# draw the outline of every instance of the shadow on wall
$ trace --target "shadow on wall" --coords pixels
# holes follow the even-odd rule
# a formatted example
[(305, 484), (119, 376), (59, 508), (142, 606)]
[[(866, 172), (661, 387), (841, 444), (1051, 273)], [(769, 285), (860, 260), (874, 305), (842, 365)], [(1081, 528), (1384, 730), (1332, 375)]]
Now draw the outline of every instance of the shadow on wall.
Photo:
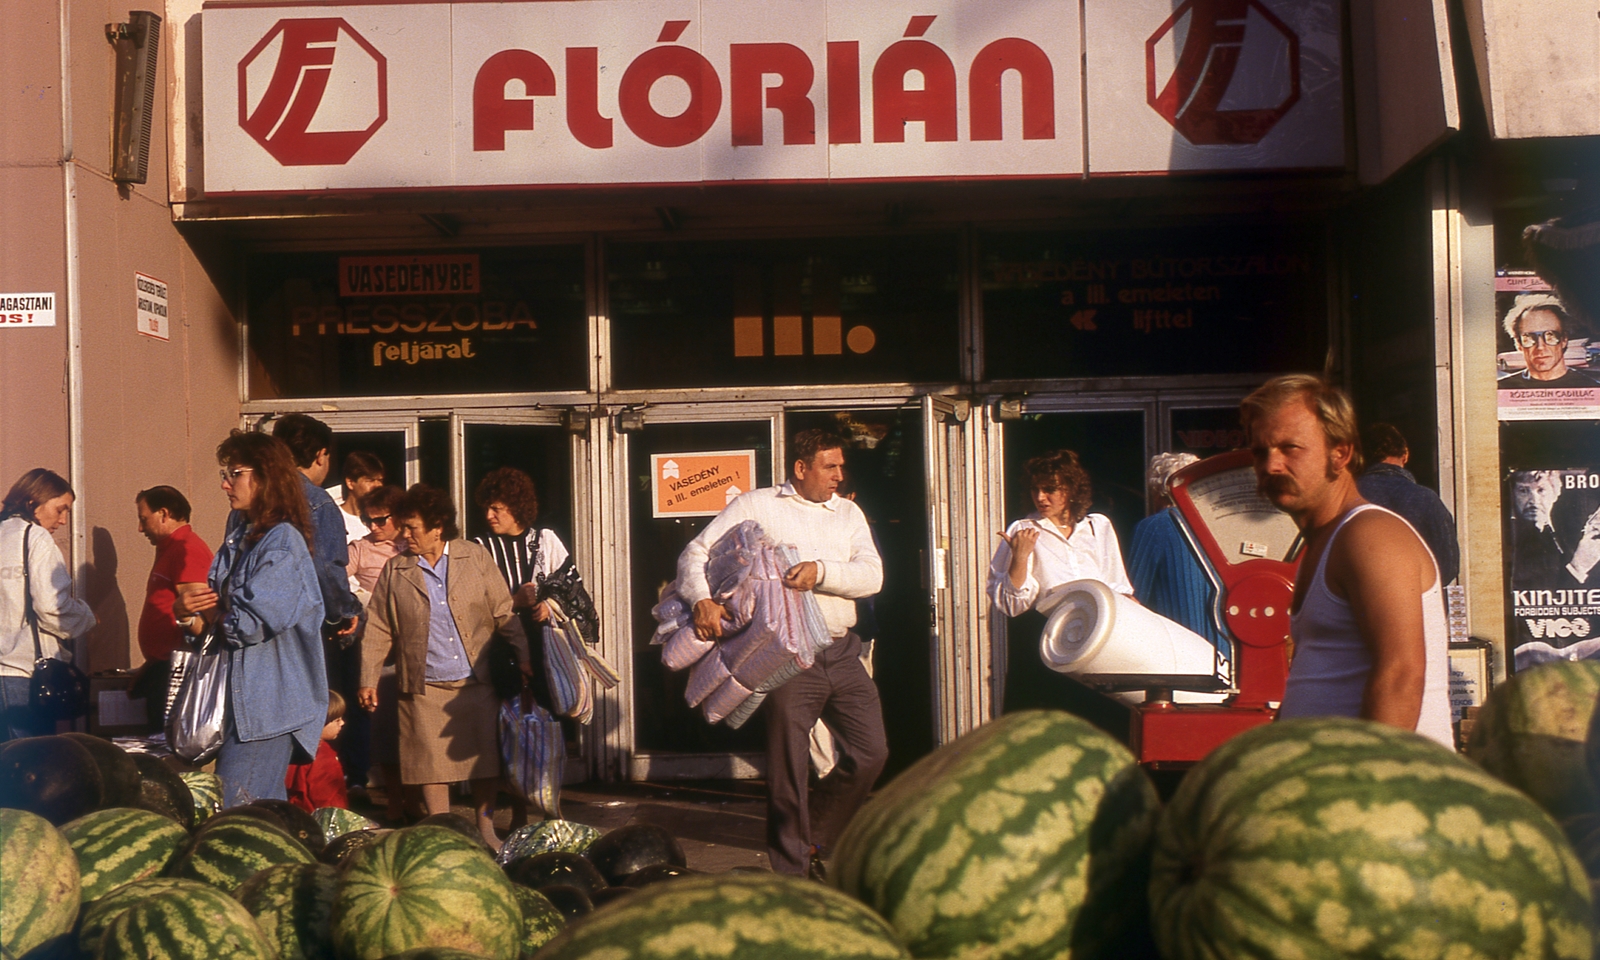
[(86, 673), (130, 667), (130, 627), (126, 603), (118, 582), (118, 555), (113, 536), (106, 527), (92, 527), (90, 561), (82, 571), (84, 596), (99, 621), (88, 638), (88, 664), (84, 668)]

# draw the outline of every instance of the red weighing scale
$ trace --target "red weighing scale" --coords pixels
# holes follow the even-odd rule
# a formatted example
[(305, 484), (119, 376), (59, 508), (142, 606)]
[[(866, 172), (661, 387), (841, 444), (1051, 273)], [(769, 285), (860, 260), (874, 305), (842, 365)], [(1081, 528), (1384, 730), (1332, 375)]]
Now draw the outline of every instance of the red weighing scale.
[[(1207, 458), (1176, 472), (1168, 485), (1181, 522), (1180, 527), (1215, 588), (1217, 601), (1211, 615), (1233, 642), (1234, 655), (1225, 671), (1220, 663), (1217, 675), (1079, 675), (1081, 681), (1106, 690), (1146, 690), (1146, 698), (1133, 712), (1130, 746), (1140, 762), (1158, 768), (1192, 765), (1230, 737), (1273, 720), (1284, 693), (1288, 669), (1290, 609), (1302, 540), (1294, 521), (1258, 493), (1251, 451), (1239, 450)], [(1172, 690), (1227, 693), (1226, 699), (1216, 704), (1173, 703)]]

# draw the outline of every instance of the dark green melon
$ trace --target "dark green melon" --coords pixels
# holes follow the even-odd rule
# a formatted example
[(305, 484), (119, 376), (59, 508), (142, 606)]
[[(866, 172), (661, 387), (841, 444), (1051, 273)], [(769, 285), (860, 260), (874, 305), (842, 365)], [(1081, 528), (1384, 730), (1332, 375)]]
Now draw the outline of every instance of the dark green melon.
[(89, 903), (125, 884), (160, 874), (177, 853), (190, 839), (189, 833), (170, 818), (140, 808), (108, 808), (93, 812), (68, 823), (61, 828), (76, 855), (80, 869), (82, 902)]
[(14, 740), (0, 745), (0, 807), (28, 810), (58, 826), (103, 806), (104, 784), (100, 769), (94, 758), (83, 745), (66, 738), (52, 735)]
[(140, 774), (136, 764), (128, 753), (108, 740), (84, 733), (68, 732), (59, 735), (64, 738), (71, 739), (83, 746), (93, 757), (102, 774), (103, 790), (102, 807), (136, 807), (140, 798)]
[(899, 960), (910, 956), (881, 918), (856, 900), (819, 883), (775, 874), (725, 874), (692, 877), (644, 888), (571, 925), (541, 950), (538, 960), (680, 960), (709, 957), (730, 960)]
[(607, 887), (608, 883), (595, 866), (582, 855), (557, 851), (523, 858), (512, 863), (506, 869), (508, 876), (517, 883), (536, 889), (555, 884), (571, 885), (591, 894)]
[[(562, 883), (551, 883), (537, 890), (561, 912), (569, 923), (594, 911), (595, 905), (588, 890), (574, 885)], [(628, 889), (607, 887), (604, 892), (616, 889)]]
[(486, 960), (482, 954), (448, 947), (423, 947), (405, 951), (383, 960)]
[(416, 826), (430, 825), (443, 827), (457, 833), (493, 856), (492, 851), (481, 833), (468, 817), (453, 811), (428, 815), (417, 822)]
[(1600, 809), (1600, 797), (1588, 775), (1584, 746), (1600, 692), (1600, 660), (1554, 661), (1517, 674), (1494, 689), (1479, 712), (1466, 745), (1466, 755), (1496, 777), (1528, 794), (1558, 820)]
[(667, 865), (682, 868), (688, 865), (682, 846), (664, 829), (654, 824), (636, 823), (614, 829), (591, 843), (583, 854), (598, 870), (609, 885), (621, 884), (635, 873), (648, 867)]
[(65, 835), (41, 816), (21, 809), (0, 808), (0, 956), (17, 958), (70, 932), (78, 911), (80, 879), (77, 860)]
[(327, 844), (318, 859), (331, 865), (339, 866), (358, 850), (376, 843), (393, 831), (387, 829), (363, 829), (342, 834)]
[(1161, 818), (1152, 865), (1151, 906), (1157, 943), (1167, 960), (1249, 957), (1514, 957), (1542, 960), (1591, 956), (1589, 881), (1557, 824), (1529, 798), (1428, 738), (1384, 725), (1342, 718), (1307, 718), (1258, 727), (1223, 744), (1189, 772)]
[(278, 864), (311, 863), (314, 859), (304, 845), (281, 828), (263, 819), (241, 817), (227, 820), (219, 818), (199, 829), (187, 845), (172, 861), (165, 872), (167, 876), (202, 881), (231, 894), (259, 871)]
[(179, 774), (158, 757), (146, 754), (129, 754), (140, 774), (140, 800), (137, 806), (170, 817), (187, 830), (195, 826), (195, 808), (192, 793)]
[(525, 960), (532, 957), (564, 928), (567, 919), (543, 894), (522, 885), (514, 884), (513, 891), (521, 910), (523, 921), (523, 935), (520, 947), (521, 957)]
[(134, 901), (112, 918), (100, 938), (96, 960), (269, 960), (276, 960), (276, 953), (246, 909), (233, 898), (213, 888), (160, 891)]
[(326, 845), (326, 840), (323, 828), (311, 814), (286, 800), (267, 799), (252, 801), (248, 806), (267, 810), (276, 814), (287, 831), (306, 846), (314, 856), (319, 855)]
[(281, 960), (335, 960), (330, 925), (334, 898), (338, 888), (338, 872), (334, 867), (320, 863), (282, 864), (264, 869), (240, 887), (234, 895), (252, 915)]
[(448, 947), (481, 953), (490, 960), (516, 960), (522, 939), (522, 913), (509, 878), (482, 849), (454, 831), (438, 826), (418, 826), (391, 832), (379, 842), (354, 852), (341, 869), (341, 882), (334, 906), (333, 933), (336, 950), (347, 960), (377, 960), (423, 946)]
[(690, 868), (669, 863), (660, 863), (632, 872), (621, 885), (625, 888), (635, 888), (687, 876), (696, 875), (702, 872)]
[(1136, 950), (1148, 927), (1145, 896), (1150, 842), (1159, 806), (1155, 789), (1126, 748), (1085, 721), (1062, 711), (1025, 711), (995, 719), (921, 759), (884, 787), (857, 813), (839, 839), (829, 869), (829, 882), (881, 913), (914, 956), (1011, 960), (1119, 956)]

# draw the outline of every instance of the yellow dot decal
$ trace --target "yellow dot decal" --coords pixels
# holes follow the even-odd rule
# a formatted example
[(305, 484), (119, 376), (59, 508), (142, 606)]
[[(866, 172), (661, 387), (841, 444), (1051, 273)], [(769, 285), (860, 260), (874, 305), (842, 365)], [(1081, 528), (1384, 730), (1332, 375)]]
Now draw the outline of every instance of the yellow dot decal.
[(863, 354), (872, 350), (876, 343), (876, 336), (871, 328), (864, 326), (855, 326), (850, 329), (846, 336), (846, 344), (853, 353)]

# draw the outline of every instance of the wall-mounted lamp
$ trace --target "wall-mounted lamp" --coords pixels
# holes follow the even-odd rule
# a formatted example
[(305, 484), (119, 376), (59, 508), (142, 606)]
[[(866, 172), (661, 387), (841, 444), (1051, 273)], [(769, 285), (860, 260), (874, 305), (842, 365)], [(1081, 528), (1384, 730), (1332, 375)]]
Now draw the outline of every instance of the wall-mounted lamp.
[(642, 431), (645, 425), (645, 417), (643, 409), (626, 409), (619, 412), (616, 418), (616, 428), (619, 433), (634, 433)]
[(112, 153), (112, 179), (120, 183), (145, 183), (147, 178), (153, 116), (159, 71), (159, 37), (162, 18), (151, 11), (129, 11), (129, 22), (106, 24), (106, 37), (116, 50), (116, 77)]
[(587, 434), (591, 421), (591, 413), (589, 409), (575, 407), (564, 410), (562, 416), (563, 425), (569, 433), (580, 436)]
[(1016, 421), (1021, 419), (1024, 411), (1024, 398), (1020, 396), (1007, 396), (1000, 399), (996, 405), (996, 420), (1001, 421)]

